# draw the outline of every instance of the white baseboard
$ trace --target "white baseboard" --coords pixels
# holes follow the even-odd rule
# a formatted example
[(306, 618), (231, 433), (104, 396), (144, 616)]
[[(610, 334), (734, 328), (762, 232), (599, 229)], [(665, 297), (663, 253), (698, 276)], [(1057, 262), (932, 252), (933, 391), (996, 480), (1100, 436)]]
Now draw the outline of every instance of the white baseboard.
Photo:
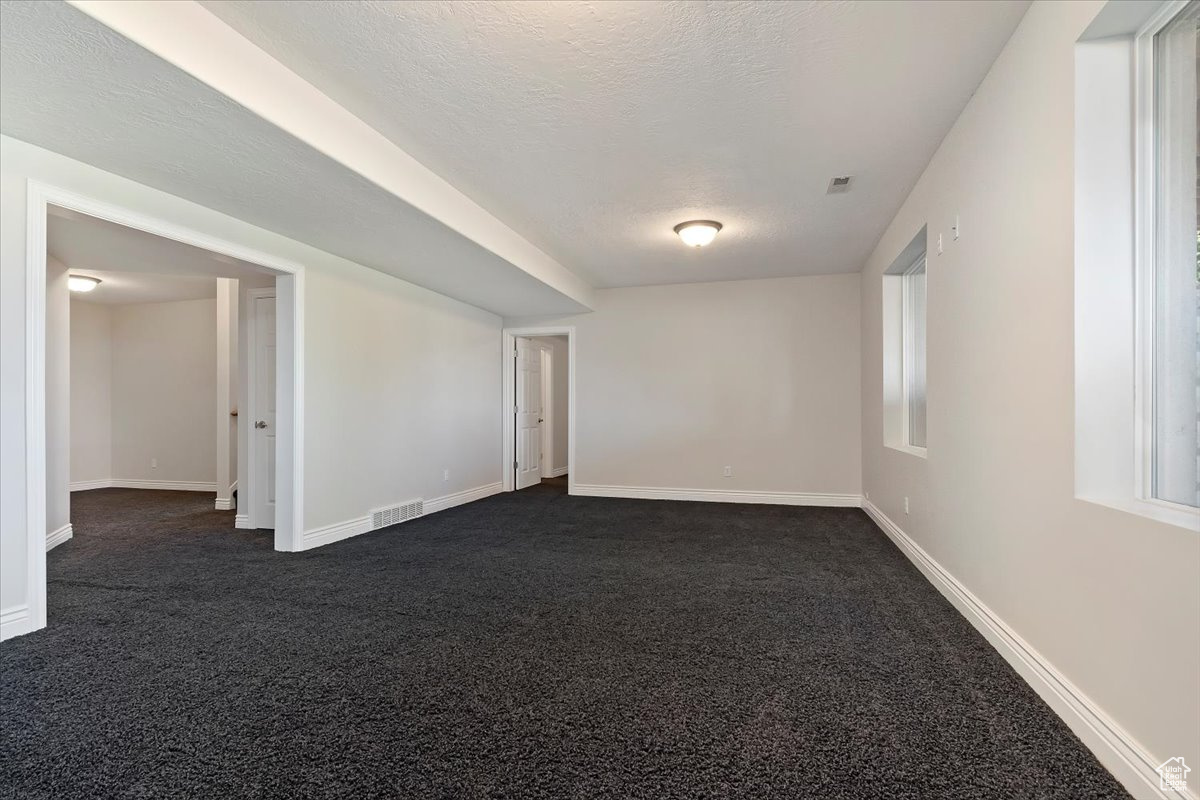
[[(307, 550), (326, 545), (371, 531), (371, 519), (369, 515), (344, 521), (304, 532), (300, 550)], [(503, 491), (502, 483), (496, 482), (425, 501), (423, 501), (423, 517), (431, 514), (497, 494)]]
[[(864, 500), (863, 508), (893, 542), (918, 568), (925, 576), (995, 648), (1135, 798), (1150, 800), (1180, 800), (1185, 794), (1161, 790), (1156, 767), (1164, 760), (1151, 755), (1136, 740), (998, 616), (872, 503)], [(1196, 800), (1197, 795), (1190, 790), (1186, 796)]]
[(214, 502), (214, 506), (215, 510), (222, 511), (232, 510), (234, 508), (232, 498), (225, 498), (217, 497)]
[(235, 529), (254, 529), (254, 526), (250, 524), (249, 517), (247, 514), (237, 514), (235, 517)]
[(73, 526), (69, 523), (47, 535), (46, 544), (46, 550), (48, 551), (61, 544), (71, 539), (73, 535)]
[(0, 641), (31, 632), (32, 622), (28, 606), (16, 606), (0, 611)]
[(491, 496), (503, 492), (503, 485), (500, 481), (433, 499), (423, 503), (424, 514), (434, 513)]
[(115, 488), (119, 488), (208, 492), (216, 493), (216, 482), (158, 481), (154, 480), (114, 479), (111, 485)]
[(857, 494), (801, 493), (772, 492), (737, 490), (717, 490), (593, 485), (576, 483), (571, 491), (572, 495), (637, 499), (649, 499), (731, 503), (837, 507), (860, 507), (862, 500), (861, 496)]
[(212, 492), (217, 492), (216, 482), (202, 482), (168, 481), (128, 479), (99, 479), (87, 481), (73, 482), (69, 484), (69, 491), (73, 492), (103, 488), (118, 488)]
[(371, 530), (371, 517), (365, 516), (304, 532), (300, 549), (307, 550), (329, 544), (362, 534)]
[(103, 488), (111, 488), (113, 479), (107, 478), (105, 479), (98, 479), (92, 480), (71, 482), (69, 485), (69, 492), (84, 491)]
[(550, 470), (548, 475), (543, 475), (543, 477), (560, 477), (569, 473), (569, 468), (566, 466)]

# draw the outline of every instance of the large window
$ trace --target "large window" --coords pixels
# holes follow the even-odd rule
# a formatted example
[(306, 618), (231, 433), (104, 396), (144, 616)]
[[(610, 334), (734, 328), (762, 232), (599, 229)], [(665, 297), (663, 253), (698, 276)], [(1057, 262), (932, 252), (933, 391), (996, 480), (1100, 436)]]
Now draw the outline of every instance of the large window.
[(1148, 429), (1143, 440), (1150, 498), (1191, 507), (1200, 506), (1200, 258), (1200, 227), (1197, 216), (1197, 126), (1198, 38), (1200, 34), (1200, 0), (1194, 0), (1181, 8), (1153, 34), (1151, 62), (1141, 90), (1152, 95), (1146, 115), (1151, 120), (1152, 133), (1144, 144), (1148, 157), (1143, 161), (1142, 194), (1144, 205), (1141, 255), (1143, 327), (1143, 407)]
[(903, 394), (905, 445), (916, 448), (926, 448), (926, 257), (924, 253), (902, 274), (903, 362)]
[(1105, 3), (1075, 47), (1075, 206), (1074, 319), (1075, 491), (1079, 498), (1200, 532), (1200, 228), (1197, 217), (1198, 102), (1198, 0), (1150, 0), (1141, 3)]

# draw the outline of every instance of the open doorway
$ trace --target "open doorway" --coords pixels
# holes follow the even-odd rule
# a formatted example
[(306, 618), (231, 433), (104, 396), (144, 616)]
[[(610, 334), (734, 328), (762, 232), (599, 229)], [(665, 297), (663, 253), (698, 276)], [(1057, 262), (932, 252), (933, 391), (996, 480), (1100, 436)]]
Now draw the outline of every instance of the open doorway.
[[(110, 527), (122, 525), (122, 507), (130, 508), (130, 517), (167, 519), (171, 508), (183, 513), (205, 507), (223, 514), (208, 518), (209, 527), (274, 529), (276, 415), (276, 274), (264, 267), (52, 205), (47, 220), (47, 341), (58, 346), (48, 348), (47, 427), (53, 445), (48, 451), (48, 509), (51, 547), (77, 531), (97, 530), (88, 509), (103, 508)], [(62, 453), (66, 453), (70, 496), (66, 510), (61, 508)], [(162, 492), (188, 492), (196, 497), (170, 496)], [(247, 424), (238, 425), (241, 410), (247, 411)], [(70, 347), (61, 346), (65, 331)]]
[[(26, 285), (30, 322), (27, 357), (30, 417), (27, 421), (28, 580), (31, 588), (30, 631), (46, 625), (46, 553), (76, 534), (73, 515), (103, 509), (112, 531), (171, 517), (153, 505), (179, 509), (192, 521), (203, 511), (208, 526), (233, 535), (235, 527), (269, 529), (276, 550), (297, 550), (301, 534), (299, 405), (302, 340), (298, 323), (303, 284), (300, 267), (136, 213), (39, 184), (30, 184)], [(270, 446), (257, 445), (253, 431), (270, 429)], [(83, 502), (83, 493), (99, 491), (114, 495)]]
[(573, 482), (572, 467), (574, 456), (574, 328), (546, 328), (513, 329), (504, 331), (505, 379), (504, 383), (505, 413), (505, 490), (519, 490), (542, 484), (560, 486), (569, 493)]

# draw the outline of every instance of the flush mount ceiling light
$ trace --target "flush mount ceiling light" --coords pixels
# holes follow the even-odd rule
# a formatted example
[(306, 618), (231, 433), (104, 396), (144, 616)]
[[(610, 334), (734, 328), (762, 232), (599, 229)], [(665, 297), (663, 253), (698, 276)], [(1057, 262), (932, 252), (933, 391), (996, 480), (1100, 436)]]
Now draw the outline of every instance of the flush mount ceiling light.
[(709, 220), (694, 220), (680, 223), (674, 227), (674, 231), (686, 245), (694, 247), (702, 247), (711, 243), (722, 228), (721, 223)]
[(101, 281), (93, 277), (78, 275), (69, 275), (68, 280), (68, 287), (70, 291), (85, 293), (94, 290)]

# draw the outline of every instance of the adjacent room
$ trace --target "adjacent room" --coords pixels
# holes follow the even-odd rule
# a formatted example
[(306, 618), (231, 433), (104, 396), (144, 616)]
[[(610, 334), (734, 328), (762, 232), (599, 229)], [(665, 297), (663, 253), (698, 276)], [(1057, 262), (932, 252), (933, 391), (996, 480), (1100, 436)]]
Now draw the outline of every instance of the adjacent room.
[(783, 0), (779, 2), (358, 0), (0, 0), (0, 796), (17, 798), (178, 797), (1048, 799), (1200, 799), (1200, 149), (1200, 0)]
[[(80, 533), (92, 538), (123, 539), (136, 527), (135, 520), (171, 517), (180, 526), (198, 524), (220, 530), (274, 528), (274, 475), (275, 276), (260, 266), (51, 204), (46, 211), (47, 385), (47, 542), (49, 550)], [(243, 474), (242, 508), (238, 510), (239, 474)], [(250, 413), (240, 420), (239, 407)]]

